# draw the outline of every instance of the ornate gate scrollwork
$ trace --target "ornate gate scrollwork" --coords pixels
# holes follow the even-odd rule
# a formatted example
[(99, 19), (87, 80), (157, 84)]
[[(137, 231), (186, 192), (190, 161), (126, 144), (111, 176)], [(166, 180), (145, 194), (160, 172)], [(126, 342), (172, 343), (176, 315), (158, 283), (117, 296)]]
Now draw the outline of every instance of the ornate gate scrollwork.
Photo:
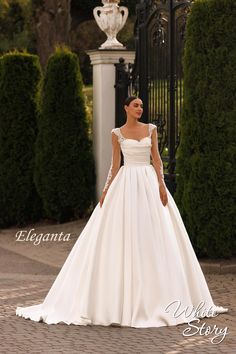
[(175, 166), (176, 162), (175, 158), (180, 139), (179, 132), (179, 125), (183, 104), (183, 76), (182, 63), (184, 44), (184, 37), (187, 15), (189, 11), (192, 0), (140, 0), (136, 8), (137, 16), (134, 32), (136, 48), (135, 62), (133, 66), (130, 65), (125, 67), (127, 82), (127, 94), (136, 94), (143, 100), (144, 106), (144, 112), (141, 120), (144, 122), (150, 122), (158, 126), (159, 149), (164, 163), (166, 183), (171, 193), (174, 194), (175, 188)]

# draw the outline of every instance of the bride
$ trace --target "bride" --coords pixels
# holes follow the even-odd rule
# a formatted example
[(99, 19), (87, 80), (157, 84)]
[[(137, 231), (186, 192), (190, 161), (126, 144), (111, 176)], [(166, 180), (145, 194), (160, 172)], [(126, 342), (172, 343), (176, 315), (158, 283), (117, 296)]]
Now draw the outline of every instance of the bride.
[[(124, 106), (127, 117), (126, 123), (121, 127), (112, 129), (111, 133), (112, 147), (112, 160), (103, 192), (99, 201), (42, 303), (26, 307), (17, 307), (16, 315), (35, 321), (42, 321), (48, 324), (65, 323), (79, 325), (114, 325), (141, 328), (177, 325), (201, 318), (214, 316), (228, 311), (228, 309), (214, 304), (204, 276), (177, 207), (164, 182), (163, 166), (158, 149), (157, 128), (154, 124), (147, 124), (139, 122), (143, 112), (143, 104), (140, 98), (133, 96), (126, 98)], [(124, 165), (120, 167), (122, 150), (124, 158)]]

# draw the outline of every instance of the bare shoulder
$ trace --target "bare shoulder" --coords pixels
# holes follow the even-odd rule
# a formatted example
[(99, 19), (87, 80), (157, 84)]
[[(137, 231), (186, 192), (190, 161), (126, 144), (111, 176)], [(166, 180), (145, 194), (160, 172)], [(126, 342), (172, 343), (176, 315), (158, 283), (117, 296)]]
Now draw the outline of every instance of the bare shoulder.
[(148, 126), (151, 130), (157, 127), (156, 126), (156, 125), (152, 123), (148, 122), (149, 123), (142, 123), (142, 126)]
[(150, 123), (147, 123), (139, 122), (140, 127), (144, 127), (145, 125), (145, 127), (150, 125)]

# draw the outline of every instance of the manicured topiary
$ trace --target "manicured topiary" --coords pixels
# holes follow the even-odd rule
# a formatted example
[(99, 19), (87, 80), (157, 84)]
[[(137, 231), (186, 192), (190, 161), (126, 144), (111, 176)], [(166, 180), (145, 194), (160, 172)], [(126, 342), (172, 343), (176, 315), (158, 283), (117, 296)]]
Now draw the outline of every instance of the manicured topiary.
[(186, 41), (184, 60), (184, 106), (180, 129), (181, 133), (181, 141), (177, 156), (177, 188), (175, 199), (179, 207), (195, 249), (200, 256), (221, 257), (227, 257), (235, 254), (235, 232), (236, 228), (235, 221), (236, 204), (234, 200), (235, 194), (235, 142), (236, 130), (235, 126), (236, 114), (236, 52), (235, 48), (236, 38), (236, 0), (203, 0), (194, 2), (187, 22)]
[(0, 60), (0, 226), (5, 227), (14, 224), (23, 224), (31, 220), (36, 220), (40, 215), (40, 201), (35, 188), (33, 180), (34, 162), (34, 148), (37, 132), (36, 112), (37, 108), (36, 99), (41, 73), (38, 56), (25, 53), (20, 53), (15, 51), (4, 55)]
[(36, 158), (35, 181), (39, 195), (41, 196), (45, 212), (47, 216), (61, 222), (85, 215), (89, 209), (93, 204), (95, 196), (95, 180), (94, 163), (92, 151), (92, 143), (88, 136), (88, 125), (82, 88), (82, 80), (77, 56), (65, 47), (57, 47), (56, 52), (49, 58), (42, 87), (41, 96), (41, 111), (38, 121), (39, 132), (36, 145)]

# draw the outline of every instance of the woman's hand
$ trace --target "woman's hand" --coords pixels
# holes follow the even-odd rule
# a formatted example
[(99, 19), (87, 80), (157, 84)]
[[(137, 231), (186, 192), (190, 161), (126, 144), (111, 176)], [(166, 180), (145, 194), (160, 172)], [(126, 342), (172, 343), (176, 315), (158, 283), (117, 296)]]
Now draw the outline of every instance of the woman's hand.
[(107, 191), (106, 189), (104, 192), (103, 190), (101, 197), (99, 201), (100, 205), (101, 208), (104, 201)]
[(164, 184), (160, 183), (159, 188), (160, 197), (163, 205), (164, 205), (165, 207), (168, 202), (168, 200), (166, 188)]

